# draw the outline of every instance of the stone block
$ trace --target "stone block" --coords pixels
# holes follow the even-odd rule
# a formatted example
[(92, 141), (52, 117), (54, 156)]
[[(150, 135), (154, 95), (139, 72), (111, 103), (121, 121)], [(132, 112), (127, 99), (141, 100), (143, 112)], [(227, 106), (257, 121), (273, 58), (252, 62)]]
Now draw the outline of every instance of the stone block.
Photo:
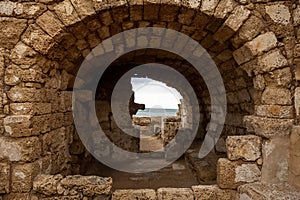
[(151, 189), (143, 189), (133, 190), (129, 189), (127, 190), (116, 190), (112, 195), (112, 200), (130, 200), (134, 199), (141, 200), (145, 199), (150, 200), (155, 200), (157, 199), (155, 190)]
[(255, 74), (269, 72), (273, 71), (275, 69), (281, 68), (288, 65), (288, 63), (285, 57), (281, 54), (280, 50), (276, 50), (268, 53), (262, 56), (258, 57), (258, 66), (253, 70)]
[(7, 93), (8, 98), (13, 102), (28, 102), (41, 101), (42, 99), (43, 98), (40, 90), (33, 88), (28, 88), (16, 86), (15, 86), (11, 88)]
[(253, 135), (247, 135), (243, 136), (228, 136), (226, 140), (227, 155), (230, 160), (236, 160), (241, 159), (247, 161), (254, 161), (260, 158), (261, 154), (261, 138), (257, 136)]
[(222, 42), (223, 42), (230, 38), (242, 25), (245, 20), (249, 17), (250, 13), (249, 9), (248, 11), (244, 6), (237, 6), (234, 10), (232, 14), (229, 16), (225, 22), (217, 32), (215, 33), (214, 37), (217, 41)]
[(258, 116), (274, 118), (287, 119), (292, 119), (294, 114), (294, 110), (293, 106), (289, 106), (271, 105), (257, 105), (259, 106), (255, 106), (255, 112)]
[(263, 104), (274, 105), (291, 105), (292, 103), (292, 98), (290, 90), (285, 88), (273, 87), (266, 87), (263, 93), (262, 94), (262, 102)]
[(288, 88), (291, 84), (293, 77), (292, 79), (292, 74), (290, 68), (291, 67), (284, 67), (286, 68), (277, 69), (264, 75), (265, 80), (266, 84), (267, 85), (271, 86)]
[(252, 163), (240, 161), (231, 161), (225, 158), (221, 158), (218, 160), (217, 175), (217, 182), (219, 187), (225, 189), (235, 189), (239, 186), (243, 184), (259, 181), (260, 181), (261, 176), (261, 172), (257, 165)]
[(41, 174), (43, 175), (38, 175), (35, 179), (33, 185), (33, 190), (35, 193), (39, 193), (48, 196), (57, 194), (57, 186), (59, 183), (63, 178), (63, 176), (59, 174), (55, 175), (47, 175)]
[(4, 27), (0, 29), (0, 45), (2, 48), (6, 48), (11, 49), (16, 45), (19, 40), (22, 33), (25, 29), (27, 26), (27, 20), (23, 19), (10, 18), (2, 17), (0, 20), (0, 27)]
[(63, 25), (59, 19), (57, 19), (57, 17), (50, 11), (48, 11), (46, 12), (38, 18), (37, 17), (36, 23), (46, 32), (51, 36), (53, 37), (59, 33), (63, 29)]
[(47, 114), (51, 113), (51, 103), (11, 103), (10, 106), (10, 111), (15, 115), (38, 115)]
[(236, 6), (236, 2), (233, 0), (221, 0), (215, 10), (214, 15), (216, 18), (220, 18), (222, 19), (226, 17), (234, 8)]
[(55, 44), (51, 42), (52, 38), (40, 28), (37, 25), (33, 24), (26, 29), (26, 30), (22, 36), (22, 42), (23, 42), (37, 51), (43, 54), (49, 53), (48, 52), (48, 50)]
[(233, 52), (233, 55), (235, 59), (238, 64), (242, 64), (252, 59), (254, 56), (262, 54), (264, 52), (266, 52), (273, 48), (277, 46), (277, 39), (274, 33), (272, 32), (268, 32), (258, 36), (251, 41), (248, 42), (240, 48)]
[(299, 26), (300, 24), (300, 7), (298, 4), (297, 9), (296, 7), (293, 11), (293, 15), (292, 13), (293, 18), (294, 26)]
[(214, 11), (217, 6), (219, 2), (219, 0), (203, 0), (201, 4), (200, 10), (204, 13), (208, 15), (213, 15), (214, 13)]
[(0, 186), (0, 194), (2, 194), (9, 193), (10, 191), (10, 165), (7, 163), (0, 163), (0, 175), (1, 179)]
[(94, 11), (93, 3), (92, 1), (80, 0), (70, 0), (76, 11), (79, 15), (81, 19), (86, 18), (84, 17), (90, 16), (94, 14), (95, 14), (95, 9)]
[(51, 130), (51, 123), (53, 118), (52, 114), (47, 114), (45, 115), (33, 116), (31, 120), (32, 122), (32, 134), (38, 135), (44, 133), (45, 133)]
[(31, 123), (30, 118), (31, 120), (31, 115), (11, 115), (13, 116), (8, 116), (4, 118), (4, 122), (3, 122), (6, 134), (7, 133), (13, 137), (22, 137), (34, 135), (31, 130)]
[(291, 15), (289, 9), (286, 5), (281, 4), (277, 3), (279, 4), (270, 5), (266, 6), (265, 9), (266, 13), (268, 14), (272, 21), (278, 24), (288, 25), (289, 24), (291, 19)]
[(35, 199), (33, 194), (31, 198), (31, 196), (30, 193), (11, 193), (3, 196), (3, 200), (37, 200), (36, 197)]
[(31, 65), (37, 62), (36, 58), (38, 53), (35, 51), (30, 47), (26, 45), (23, 42), (19, 41), (12, 50), (10, 55), (10, 59), (14, 60), (14, 63), (24, 67), (25, 65), (27, 68)]
[(6, 137), (0, 137), (0, 160), (19, 161), (28, 162), (35, 160), (40, 157), (41, 153), (41, 144), (38, 137), (34, 137), (18, 138), (11, 139)]
[(64, 24), (64, 25), (68, 26), (79, 21), (80, 19), (75, 9), (72, 5), (70, 1), (64, 1), (58, 4), (54, 7), (54, 10), (56, 14), (59, 18)]
[(157, 190), (157, 194), (158, 200), (180, 200), (184, 199), (189, 200), (194, 200), (194, 196), (192, 190), (189, 188), (160, 188)]
[(291, 119), (281, 119), (269, 118), (254, 116), (245, 116), (243, 120), (248, 132), (252, 132), (259, 136), (264, 136), (262, 137), (270, 138), (276, 136), (280, 136), (289, 135), (293, 124), (293, 120)]
[(199, 185), (195, 186), (192, 186), (192, 189), (194, 193), (195, 200), (231, 200), (235, 199), (236, 195), (236, 191), (234, 190), (226, 189), (222, 189), (217, 186), (219, 185)]
[(263, 160), (262, 173), (262, 177), (261, 181), (265, 183), (276, 183), (283, 182), (288, 180), (288, 170), (289, 148), (289, 136), (284, 136), (282, 137), (274, 137), (264, 142), (262, 146)]
[(67, 176), (61, 180), (57, 187), (58, 193), (61, 194), (68, 195), (73, 194), (71, 195), (84, 194), (82, 195), (87, 196), (91, 197), (97, 195), (107, 195), (111, 194), (112, 184), (112, 178), (106, 178), (94, 176), (88, 176), (74, 175), (72, 176)]
[(28, 163), (14, 166), (12, 170), (12, 192), (30, 192), (30, 191), (32, 188), (33, 183), (33, 179), (40, 173), (40, 168), (37, 162), (33, 162), (35, 163)]

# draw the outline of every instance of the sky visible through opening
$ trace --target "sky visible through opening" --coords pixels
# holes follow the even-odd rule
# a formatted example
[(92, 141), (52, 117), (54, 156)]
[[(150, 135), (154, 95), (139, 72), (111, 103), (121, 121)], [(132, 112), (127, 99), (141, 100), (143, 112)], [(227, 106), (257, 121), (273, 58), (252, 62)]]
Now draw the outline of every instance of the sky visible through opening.
[(131, 79), (132, 89), (134, 93), (135, 98), (134, 103), (145, 104), (145, 110), (139, 110), (136, 115), (139, 116), (175, 116), (178, 110), (178, 104), (180, 104), (180, 100), (182, 97), (180, 93), (175, 89), (166, 85), (165, 83), (151, 79), (146, 77), (147, 78), (132, 77)]

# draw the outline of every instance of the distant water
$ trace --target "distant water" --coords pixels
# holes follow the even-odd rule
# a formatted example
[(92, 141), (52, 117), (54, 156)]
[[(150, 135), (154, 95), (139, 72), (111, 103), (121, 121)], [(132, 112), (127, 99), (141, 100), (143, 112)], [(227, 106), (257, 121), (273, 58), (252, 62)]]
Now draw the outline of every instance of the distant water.
[(176, 116), (176, 114), (178, 111), (178, 109), (171, 109), (155, 108), (146, 108), (143, 110), (138, 110), (138, 113), (137, 111), (136, 116), (141, 117), (149, 117), (166, 116)]

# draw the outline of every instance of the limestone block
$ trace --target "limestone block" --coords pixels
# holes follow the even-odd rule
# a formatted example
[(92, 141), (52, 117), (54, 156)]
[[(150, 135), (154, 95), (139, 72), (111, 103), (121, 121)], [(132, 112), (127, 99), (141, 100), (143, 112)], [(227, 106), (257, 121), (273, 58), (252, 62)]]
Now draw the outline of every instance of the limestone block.
[(0, 175), (1, 179), (0, 186), (0, 194), (2, 194), (9, 193), (10, 191), (9, 187), (10, 183), (10, 165), (7, 163), (0, 163)]
[(112, 200), (130, 200), (134, 199), (141, 200), (145, 199), (150, 200), (155, 200), (157, 199), (155, 190), (149, 189), (141, 189), (137, 190), (117, 190), (113, 193), (112, 198)]
[(51, 11), (48, 11), (46, 12), (38, 18), (37, 17), (36, 23), (46, 32), (51, 36), (53, 37), (59, 33), (61, 30), (62, 32), (63, 25), (60, 21)]
[(57, 4), (54, 8), (55, 13), (56, 13), (59, 18), (66, 26), (70, 25), (79, 21), (80, 19), (75, 9), (72, 5), (70, 1), (62, 1), (61, 3)]
[(196, 186), (192, 186), (192, 189), (194, 193), (195, 200), (213, 200), (211, 199), (218, 200), (230, 200), (235, 199), (236, 193), (236, 191), (234, 190), (226, 189), (222, 189), (217, 186), (219, 185), (198, 185)]
[(221, 0), (215, 10), (214, 16), (218, 18), (221, 18), (222, 19), (226, 17), (226, 15), (228, 15), (234, 8), (237, 4), (236, 3), (234, 0)]
[(51, 104), (49, 103), (11, 103), (10, 106), (10, 111), (15, 115), (38, 115), (51, 113)]
[(38, 138), (39, 137), (30, 137), (14, 139), (10, 139), (5, 137), (0, 137), (0, 160), (19, 161), (32, 161), (40, 157), (41, 153), (41, 144)]
[(273, 21), (274, 22), (279, 24), (288, 25), (291, 19), (291, 15), (289, 11), (289, 9), (286, 5), (278, 4), (273, 4), (275, 5), (270, 5), (265, 7), (266, 12)]
[(20, 66), (28, 65), (25, 67), (28, 67), (33, 64), (36, 63), (36, 59), (34, 59), (38, 53), (35, 51), (30, 47), (26, 45), (22, 42), (18, 42), (12, 50), (10, 55), (10, 59), (14, 60), (14, 63), (18, 64)]
[(88, 16), (90, 16), (96, 13), (95, 12), (95, 11), (93, 7), (93, 3), (92, 1), (78, 0), (70, 0), (76, 11), (79, 15), (81, 18), (82, 19)]
[(285, 57), (281, 54), (280, 50), (276, 50), (268, 53), (260, 57), (258, 57), (258, 68), (255, 68), (254, 71), (255, 74), (260, 73), (269, 72), (274, 70), (275, 69), (281, 68), (288, 65), (288, 63)]
[(253, 116), (245, 116), (243, 120), (248, 132), (254, 132), (256, 135), (261, 136), (268, 138), (270, 138), (276, 136), (280, 136), (289, 135), (293, 124), (293, 120), (291, 119), (281, 119), (269, 118)]
[(40, 171), (40, 170), (39, 166), (37, 162), (33, 162), (35, 163), (28, 163), (14, 166), (12, 170), (12, 192), (28, 192), (32, 189), (33, 179), (37, 176)]
[(263, 93), (262, 94), (262, 103), (272, 105), (291, 105), (292, 103), (292, 99), (290, 90), (285, 88), (273, 87), (266, 87)]
[(237, 33), (235, 37), (234, 35), (232, 42), (235, 47), (239, 47), (241, 45), (245, 42), (252, 40), (255, 37), (263, 30), (264, 26), (262, 20), (254, 15), (251, 15), (248, 19), (241, 27)]
[(0, 20), (0, 27), (2, 27), (0, 30), (0, 45), (1, 47), (11, 49), (16, 45), (19, 40), (22, 33), (26, 27), (27, 25), (27, 20), (21, 19), (12, 18), (8, 18), (2, 17)]
[(4, 118), (4, 126), (6, 133), (13, 137), (21, 137), (34, 135), (34, 134), (31, 129), (31, 124), (32, 126), (30, 119), (31, 119), (31, 115), (11, 115), (13, 116), (8, 116)]
[(281, 137), (277, 136), (279, 137), (274, 137), (264, 142), (262, 146), (263, 160), (262, 173), (262, 177), (261, 181), (265, 183), (275, 183), (287, 181), (288, 177), (288, 170), (289, 148), (289, 136), (285, 136)]
[(257, 105), (259, 106), (255, 106), (255, 112), (258, 116), (275, 118), (288, 119), (292, 119), (294, 114), (294, 110), (293, 106), (288, 106), (270, 105)]
[(276, 47), (277, 43), (277, 39), (274, 33), (272, 32), (269, 32), (262, 34), (253, 39), (252, 41), (248, 42), (240, 48), (233, 52), (233, 54), (234, 58), (238, 64), (242, 64), (250, 60), (255, 56), (264, 53), (262, 52), (266, 52), (275, 47)]
[(219, 0), (203, 0), (201, 5), (200, 10), (204, 13), (208, 15), (213, 15), (214, 13), (214, 11), (217, 6), (219, 2)]
[(112, 179), (110, 178), (106, 178), (94, 176), (88, 176), (74, 175), (72, 176), (67, 176), (61, 180), (57, 188), (59, 194), (69, 195), (70, 194), (74, 195), (82, 193), (85, 196), (103, 195), (107, 195), (111, 194), (112, 184)]
[(57, 194), (57, 186), (59, 182), (63, 179), (63, 176), (59, 174), (55, 175), (38, 175), (35, 179), (33, 185), (33, 191), (37, 193), (43, 194), (48, 196)]
[(239, 186), (246, 183), (250, 183), (252, 182), (259, 181), (261, 177), (261, 172), (257, 165), (255, 164), (239, 161), (231, 161), (225, 158), (221, 158), (218, 160), (217, 175), (217, 182), (219, 187), (225, 189), (235, 189)]
[(33, 24), (26, 29), (26, 30), (22, 36), (22, 41), (27, 45), (31, 47), (37, 51), (43, 54), (46, 54), (50, 48), (55, 44), (53, 43), (51, 43), (52, 38), (40, 28), (37, 25)]
[(242, 159), (246, 161), (254, 161), (261, 157), (261, 138), (257, 136), (253, 135), (246, 135), (244, 136), (228, 136), (226, 140), (227, 155), (230, 160), (235, 160)]
[(217, 41), (222, 42), (223, 42), (230, 38), (242, 25), (245, 20), (249, 17), (250, 13), (249, 9), (248, 11), (244, 6), (239, 6), (235, 8), (233, 12), (227, 19), (220, 29), (215, 33), (214, 37)]
[(53, 117), (52, 114), (45, 114), (47, 115), (43, 115), (33, 116), (31, 120), (32, 124), (32, 134), (37, 135), (42, 134), (40, 133), (45, 133), (51, 130), (51, 122), (53, 121)]
[(160, 188), (157, 190), (157, 194), (158, 200), (180, 200), (184, 199), (189, 200), (194, 200), (194, 196), (192, 190), (189, 188)]
[(292, 81), (292, 75), (290, 67), (286, 67), (284, 68), (278, 69), (268, 73), (264, 75), (265, 80), (266, 84), (266, 85), (273, 86), (279, 86), (287, 88), (289, 87)]

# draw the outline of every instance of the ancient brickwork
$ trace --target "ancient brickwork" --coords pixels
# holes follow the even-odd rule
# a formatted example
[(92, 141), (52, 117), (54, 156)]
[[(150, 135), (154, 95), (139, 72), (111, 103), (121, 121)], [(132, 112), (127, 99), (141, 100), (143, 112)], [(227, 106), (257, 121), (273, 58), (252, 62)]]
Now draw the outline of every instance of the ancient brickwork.
[[(32, 191), (34, 178), (40, 174), (70, 174), (73, 170), (77, 172), (80, 167), (79, 157), (85, 150), (79, 145), (80, 139), (76, 136), (72, 116), (72, 88), (76, 73), (83, 59), (103, 40), (122, 31), (138, 27), (161, 27), (176, 30), (190, 36), (201, 44), (213, 58), (222, 76), (226, 88), (228, 111), (223, 136), (223, 142), (227, 136), (253, 134), (260, 138), (245, 135), (249, 152), (243, 152), (238, 145), (245, 145), (245, 138), (234, 138), (228, 137), (226, 141), (228, 157), (218, 160), (218, 186), (201, 186), (190, 189), (182, 189), (181, 195), (186, 198), (210, 199), (201, 194), (214, 195), (216, 199), (223, 195), (224, 190), (232, 190), (250, 182), (261, 181), (265, 184), (286, 181), (300, 188), (299, 175), (299, 134), (298, 125), (299, 121), (300, 91), (299, 87), (300, 73), (300, 9), (298, 1), (282, 0), (239, 0), (159, 1), (153, 0), (113, 1), (79, 0), (39, 0), (34, 2), (24, 1), (6, 1), (0, 1), (0, 105), (0, 189), (0, 195), (5, 199), (28, 199), (28, 193)], [(203, 79), (186, 63), (172, 55), (162, 56), (154, 53), (150, 57), (144, 52), (140, 52), (134, 57), (136, 65), (146, 55), (152, 62), (159, 61), (171, 65), (185, 76), (197, 93), (204, 122), (217, 127), (217, 122), (210, 122), (210, 98)], [(171, 189), (161, 189), (156, 192), (150, 191), (134, 192), (135, 197), (141, 193), (163, 199), (181, 198)], [(257, 186), (240, 188), (241, 198), (246, 195), (257, 195), (252, 192)], [(126, 45), (131, 47), (139, 45), (138, 40), (126, 41)], [(84, 195), (77, 196), (83, 190), (77, 190), (76, 198), (86, 199)], [(120, 193), (111, 195), (117, 200), (119, 195), (129, 195)], [(157, 46), (166, 44), (162, 41), (154, 41)], [(82, 108), (82, 116), (89, 116)], [(230, 200), (232, 192), (225, 192)], [(173, 48), (182, 48), (175, 43)], [(88, 80), (82, 80), (83, 85)]]

